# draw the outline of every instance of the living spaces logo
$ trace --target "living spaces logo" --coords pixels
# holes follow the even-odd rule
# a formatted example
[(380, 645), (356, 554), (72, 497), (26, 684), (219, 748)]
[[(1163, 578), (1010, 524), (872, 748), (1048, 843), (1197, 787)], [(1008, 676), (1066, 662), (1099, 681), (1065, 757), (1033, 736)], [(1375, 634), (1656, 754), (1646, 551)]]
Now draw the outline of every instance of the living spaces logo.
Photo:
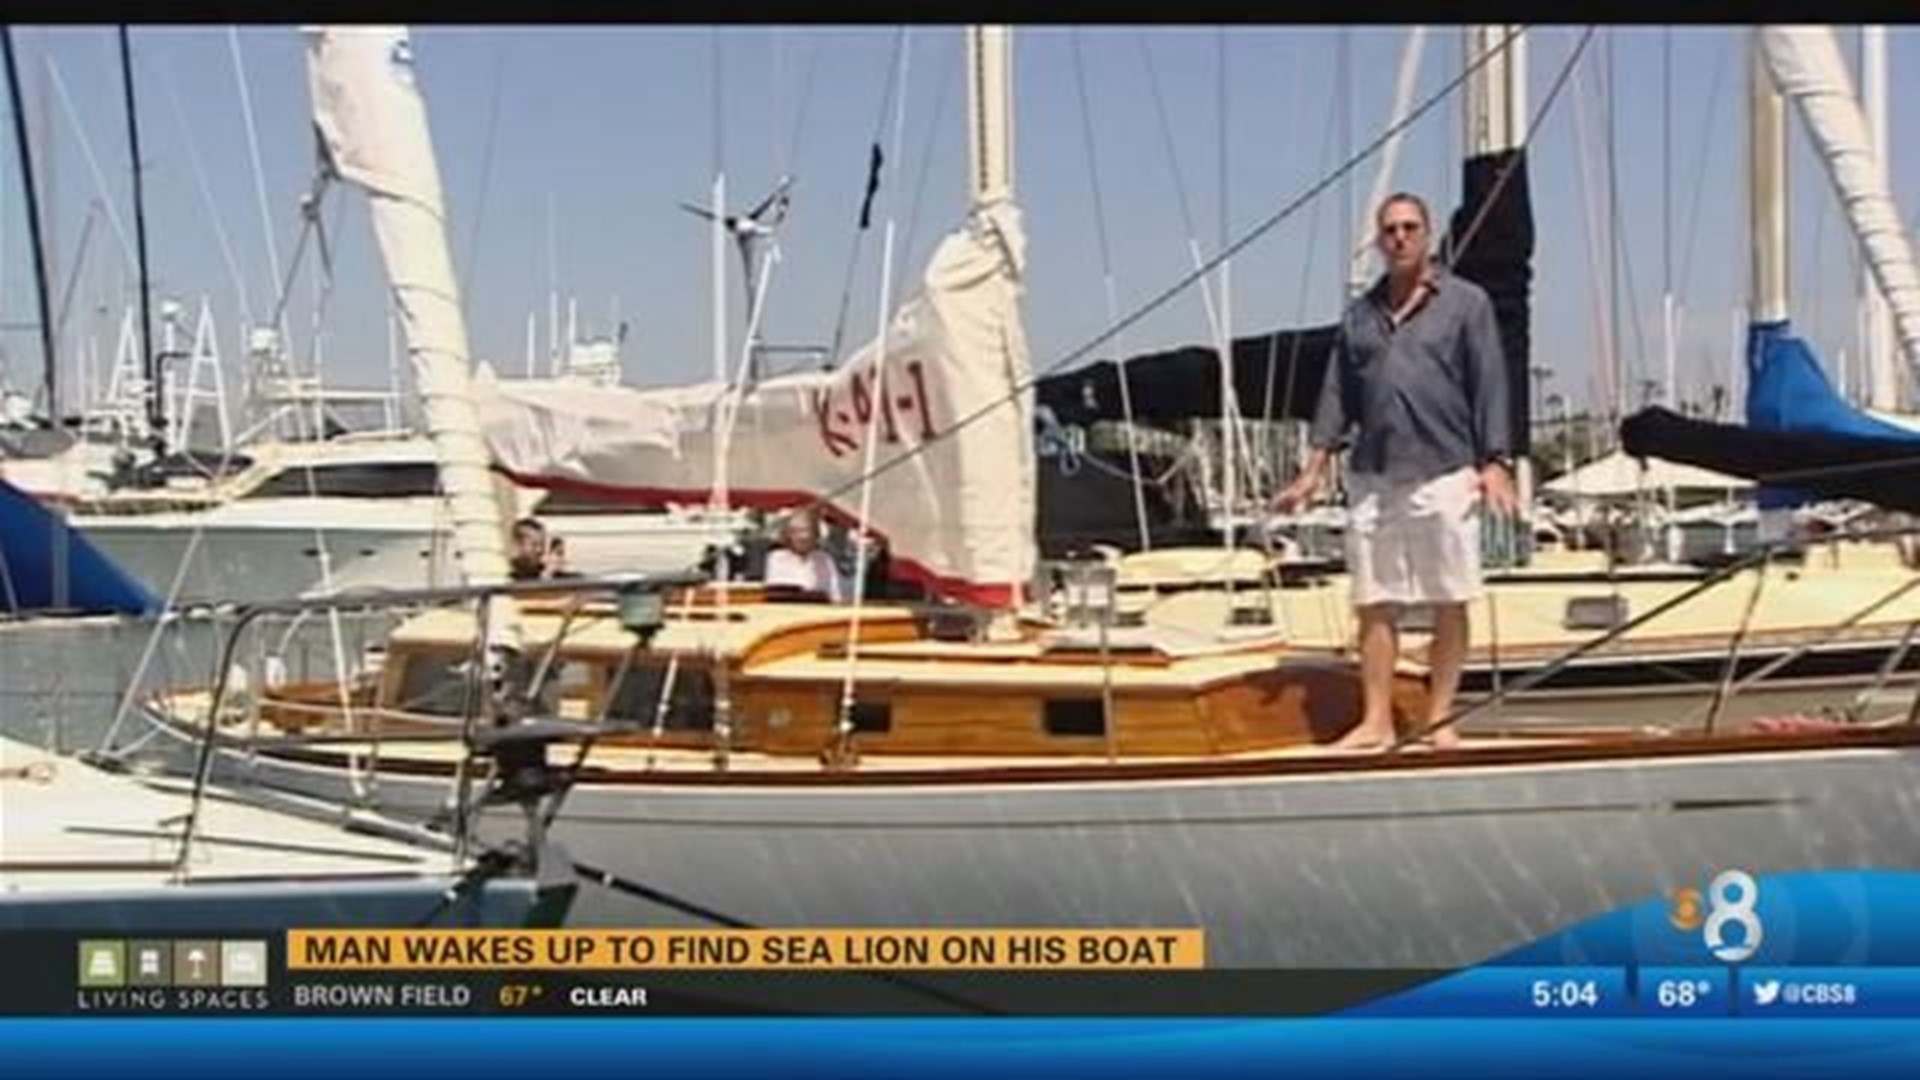
[(249, 1011), (268, 1008), (269, 963), (267, 941), (260, 939), (84, 939), (78, 943), (76, 961), (76, 1007), (83, 1011)]

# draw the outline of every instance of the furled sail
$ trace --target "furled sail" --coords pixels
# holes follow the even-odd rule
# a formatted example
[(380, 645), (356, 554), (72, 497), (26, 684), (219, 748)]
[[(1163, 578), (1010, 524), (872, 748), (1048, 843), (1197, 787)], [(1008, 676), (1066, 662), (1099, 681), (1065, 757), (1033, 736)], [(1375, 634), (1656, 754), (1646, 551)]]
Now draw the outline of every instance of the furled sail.
[(878, 440), (868, 529), (887, 544), (892, 572), (948, 596), (990, 606), (1013, 606), (1035, 571), (1035, 479), (1028, 355), (1021, 310), (1025, 239), (1018, 208), (1008, 199), (977, 205), (964, 226), (942, 240), (923, 275), (920, 290), (892, 316), (884, 341), (872, 342), (834, 370), (776, 376), (741, 390), (713, 382), (664, 389), (594, 388), (588, 393), (487, 378), (478, 379), (485, 443), (499, 465), (519, 482), (537, 486), (586, 489), (611, 499), (640, 504), (704, 501), (715, 486), (715, 426), (729, 394), (741, 394), (725, 470), (729, 501), (749, 507), (776, 508), (823, 500), (826, 517), (848, 524), (856, 519), (870, 426)]
[(425, 104), (416, 83), (410, 40), (405, 29), (397, 26), (337, 26), (306, 30), (311, 103), (327, 166), (337, 176), (366, 191), (379, 246), (393, 292), (451, 516), (458, 564), (467, 583), (489, 584), (507, 580), (508, 572), (504, 526), (471, 388), (468, 339), (448, 243), (442, 187), (432, 145)]
[(1893, 314), (1896, 336), (1909, 363), (1920, 368), (1920, 270), (1876, 154), (1831, 26), (1765, 26), (1759, 31), (1759, 47), (1777, 88), (1799, 109), (1862, 250), (1863, 256)]

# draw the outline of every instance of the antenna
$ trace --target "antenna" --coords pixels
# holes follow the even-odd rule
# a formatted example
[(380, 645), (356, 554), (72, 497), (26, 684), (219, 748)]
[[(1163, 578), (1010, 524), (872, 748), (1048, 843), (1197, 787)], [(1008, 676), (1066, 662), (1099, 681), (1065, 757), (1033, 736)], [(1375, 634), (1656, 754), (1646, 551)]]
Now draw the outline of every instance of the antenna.
[[(685, 211), (709, 222), (717, 221), (734, 242), (743, 264), (747, 306), (745, 317), (749, 327), (757, 327), (762, 247), (769, 243), (776, 243), (776, 235), (791, 207), (791, 189), (795, 178), (785, 174), (759, 204), (745, 214), (728, 214), (723, 207), (705, 207), (682, 201), (678, 205)], [(758, 382), (763, 375), (761, 359), (763, 348), (759, 331), (755, 329), (751, 349), (748, 378)]]

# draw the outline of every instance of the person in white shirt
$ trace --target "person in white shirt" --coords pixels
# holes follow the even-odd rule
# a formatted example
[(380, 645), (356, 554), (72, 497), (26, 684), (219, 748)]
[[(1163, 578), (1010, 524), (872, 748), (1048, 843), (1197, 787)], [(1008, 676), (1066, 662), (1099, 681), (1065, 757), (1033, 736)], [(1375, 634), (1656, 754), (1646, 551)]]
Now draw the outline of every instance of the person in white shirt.
[(836, 603), (846, 600), (846, 591), (840, 572), (829, 555), (819, 545), (819, 525), (816, 513), (811, 507), (803, 507), (790, 514), (783, 522), (780, 545), (768, 554), (764, 578), (766, 585), (786, 587), (819, 594)]

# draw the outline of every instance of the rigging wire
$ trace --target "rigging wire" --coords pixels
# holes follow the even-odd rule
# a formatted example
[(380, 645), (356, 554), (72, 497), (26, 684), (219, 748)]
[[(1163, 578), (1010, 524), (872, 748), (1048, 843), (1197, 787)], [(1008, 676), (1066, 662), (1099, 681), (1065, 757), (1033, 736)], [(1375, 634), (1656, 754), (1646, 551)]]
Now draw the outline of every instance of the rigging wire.
[[(797, 104), (784, 149), (779, 159), (778, 176), (790, 176), (794, 174), (794, 164), (800, 147), (813, 100), (819, 48), (817, 44), (809, 42), (806, 47), (806, 61), (801, 78), (801, 87)], [(781, 94), (780, 100), (784, 106), (787, 95)]]
[[(1232, 494), (1236, 492), (1235, 471), (1240, 468), (1239, 454), (1234, 451), (1244, 443), (1242, 421), (1232, 374), (1232, 343), (1224, 309), (1226, 296), (1215, 293), (1204, 276), (1195, 282), (1214, 344), (1221, 388), (1222, 492), (1229, 548), (1232, 544)], [(1135, 40), (1145, 66), (1164, 151), (1168, 158), (1190, 256), (1196, 268), (1222, 271), (1221, 282), (1231, 256), (1223, 245), (1221, 257), (1209, 262), (1204, 258), (1192, 209), (1153, 52), (1142, 33), (1136, 31)]]
[[(851, 599), (853, 606), (845, 647), (846, 662), (837, 727), (840, 748), (849, 748), (853, 734), (861, 625), (870, 559), (872, 482), (870, 478), (860, 489), (855, 562)], [(872, 478), (878, 450), (882, 415), (892, 415), (887, 386), (887, 369), (896, 220), (890, 206), (883, 233), (878, 322), (871, 373), (870, 407), (866, 425), (864, 474)], [(892, 147), (897, 159), (904, 140), (907, 78), (911, 54), (907, 27), (903, 27), (897, 61)], [(856, 401), (860, 375), (855, 371)]]
[(221, 255), (235, 291), (242, 312), (250, 321), (255, 314), (247, 287), (228, 233), (225, 227), (189, 122), (179, 97), (171, 66), (163, 68), (161, 83), (186, 149), (190, 166)]
[(115, 208), (111, 193), (59, 67), (50, 52), (43, 52), (43, 59), (60, 103), (72, 127), (99, 197), (98, 203), (120, 243), (124, 258), (123, 270), (133, 268), (137, 262), (133, 244)]
[(1686, 230), (1676, 288), (1684, 294), (1690, 277), (1693, 255), (1701, 221), (1700, 201), (1705, 189), (1706, 161), (1721, 127), (1714, 122), (1728, 69), (1726, 51), (1716, 51), (1714, 68), (1706, 103), (1701, 122), (1703, 130), (1696, 144), (1698, 148), (1694, 169), (1694, 185), (1685, 216)]
[[(228, 26), (228, 41), (237, 92), (244, 123), (257, 203), (271, 272), (275, 281), (281, 279), (281, 266), (273, 229), (249, 83), (246, 72), (237, 26)], [(270, 325), (278, 326), (280, 322), (276, 321)]]
[[(938, 87), (930, 121), (926, 126), (927, 135), (923, 141), (916, 169), (915, 185), (905, 231), (900, 250), (909, 260), (914, 253), (918, 227), (922, 219), (923, 198), (931, 172), (931, 162), (951, 97), (952, 86), (958, 81), (953, 76), (961, 50), (956, 49), (944, 52), (941, 70), (934, 84)], [(903, 260), (903, 266), (912, 264)]]
[[(1124, 317), (1051, 361), (1037, 367), (1007, 393), (956, 419), (952, 425), (878, 465), (871, 473), (855, 477), (812, 501), (814, 506), (855, 489), (860, 484), (912, 461), (936, 443), (952, 437), (1001, 408), (1021, 400), (1043, 377), (1081, 361), (1203, 279), (1219, 262), (1244, 250), (1334, 187), (1341, 177), (1375, 155), (1395, 133), (1418, 122), (1449, 99), (1484, 66), (1502, 55), (1530, 29), (1524, 24), (1511, 31), (1432, 94), (1356, 152), (1329, 175), (1323, 176), (1261, 219), (1210, 260), (1187, 272), (1140, 303)], [(1574, 66), (1585, 50), (1596, 28), (1588, 25), (1529, 126), (1531, 134), (1560, 95)]]
[(1589, 99), (1577, 68), (1573, 76), (1575, 99), (1573, 110), (1577, 164), (1575, 178), (1581, 204), (1587, 266), (1591, 286), (1588, 291), (1594, 341), (1600, 344), (1600, 362), (1596, 373), (1600, 399), (1598, 410), (1611, 416), (1620, 393), (1620, 375), (1617, 364), (1617, 352), (1607, 311), (1610, 301), (1609, 281), (1606, 271), (1599, 200), (1588, 182), (1594, 171), (1590, 157), (1590, 133), (1586, 104)]
[(855, 276), (869, 226), (871, 203), (880, 185), (884, 163), (881, 141), (897, 87), (900, 51), (904, 49), (905, 27), (895, 34), (894, 51), (888, 66), (885, 87), (871, 140), (866, 192), (854, 237), (850, 247), (835, 321), (827, 358), (827, 364), (837, 365), (840, 361)]
[[(1095, 223), (1107, 318), (1110, 323), (1118, 319), (1117, 286), (1109, 238), (1109, 230), (1085, 76), (1081, 29), (1075, 27), (1069, 32), (1085, 155), (1088, 169), (1092, 209)], [(1142, 551), (1152, 549), (1150, 525), (1140, 471), (1139, 434), (1135, 417), (1126, 357), (1122, 356), (1116, 365), (1124, 421), (1126, 425), (1133, 500)], [(1118, 347), (1116, 338), (1116, 353), (1124, 353)]]
[(502, 43), (495, 50), (487, 117), (482, 149), (480, 174), (477, 193), (466, 231), (465, 258), (460, 278), (463, 314), (471, 311), (472, 298), (477, 291), (475, 284), (480, 263), (478, 259), (492, 172), (496, 137), (507, 57), (506, 45)]
[[(1643, 319), (1634, 282), (1631, 252), (1624, 232), (1619, 226), (1623, 216), (1619, 197), (1618, 134), (1619, 121), (1616, 44), (1618, 27), (1609, 28), (1606, 43), (1606, 161), (1610, 224), (1610, 254), (1614, 284), (1612, 311), (1617, 341), (1623, 316), (1622, 305), (1633, 336), (1633, 351), (1632, 371), (1637, 385), (1646, 379), (1646, 348)], [(1622, 408), (1628, 399), (1622, 394)]]

